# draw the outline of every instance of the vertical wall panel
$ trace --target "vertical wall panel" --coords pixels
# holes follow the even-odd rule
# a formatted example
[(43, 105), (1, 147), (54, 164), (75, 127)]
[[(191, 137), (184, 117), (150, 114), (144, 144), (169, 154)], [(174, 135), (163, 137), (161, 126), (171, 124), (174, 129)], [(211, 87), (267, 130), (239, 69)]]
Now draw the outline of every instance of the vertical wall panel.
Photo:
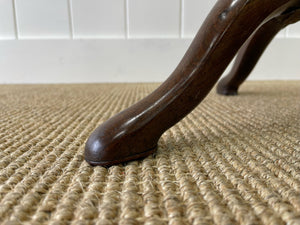
[(183, 2), (183, 37), (186, 38), (193, 38), (199, 29), (205, 19), (212, 8), (216, 2), (216, 0), (208, 0), (204, 1), (200, 0), (182, 0)]
[(18, 28), (19, 37), (24, 39), (31, 38), (70, 38), (69, 14), (68, 5), (68, 0), (16, 0), (16, 8)]
[(298, 22), (295, 24), (290, 25), (287, 29), (288, 29), (287, 36), (293, 38), (300, 38), (300, 22)]
[(149, 38), (153, 37), (156, 38), (178, 38), (180, 34), (180, 0), (128, 0), (129, 27), (129, 37), (134, 38), (142, 38), (144, 37)]
[(102, 37), (106, 38), (125, 37), (125, 0), (72, 0), (71, 4), (73, 21), (73, 26), (74, 38), (93, 38)]
[(15, 29), (14, 18), (13, 1), (11, 0), (0, 0), (0, 39), (15, 39)]

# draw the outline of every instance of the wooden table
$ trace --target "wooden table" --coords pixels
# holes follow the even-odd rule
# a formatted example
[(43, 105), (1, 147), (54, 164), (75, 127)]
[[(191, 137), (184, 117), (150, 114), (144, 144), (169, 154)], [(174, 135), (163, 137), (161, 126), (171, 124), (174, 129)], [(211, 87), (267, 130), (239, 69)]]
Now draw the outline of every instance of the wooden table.
[(235, 55), (237, 54), (237, 58), (232, 70), (225, 78), (220, 81), (217, 87), (218, 93), (226, 95), (236, 95), (239, 87), (251, 72), (267, 46), (276, 34), (284, 27), (300, 20), (300, 0), (219, 0), (209, 14), (183, 58), (177, 67), (167, 80), (151, 94), (134, 105), (116, 115), (98, 127), (91, 135), (86, 143), (85, 154), (86, 161), (93, 165), (109, 166), (147, 156), (156, 151), (158, 139), (164, 132), (183, 118), (199, 104), (210, 91)]

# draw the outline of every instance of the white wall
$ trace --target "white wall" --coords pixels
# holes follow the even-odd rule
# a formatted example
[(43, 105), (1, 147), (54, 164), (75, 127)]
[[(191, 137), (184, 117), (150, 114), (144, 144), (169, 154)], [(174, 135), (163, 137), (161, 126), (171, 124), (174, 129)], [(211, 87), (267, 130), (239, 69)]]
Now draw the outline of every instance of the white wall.
[[(92, 82), (123, 82), (162, 81), (169, 75), (180, 60), (198, 29), (216, 0), (57, 0), (0, 0), (0, 83)], [(300, 56), (300, 22), (280, 32), (267, 51), (253, 73), (250, 79), (300, 79), (300, 68), (298, 64)]]

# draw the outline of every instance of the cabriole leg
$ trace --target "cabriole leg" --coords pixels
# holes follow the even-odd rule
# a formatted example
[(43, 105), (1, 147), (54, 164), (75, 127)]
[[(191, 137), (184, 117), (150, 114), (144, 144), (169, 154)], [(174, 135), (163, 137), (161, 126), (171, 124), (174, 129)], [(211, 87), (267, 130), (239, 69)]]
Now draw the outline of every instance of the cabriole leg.
[(290, 0), (219, 0), (203, 24), (188, 50), (178, 66), (167, 80), (151, 94), (134, 105), (111, 118), (98, 127), (91, 135), (86, 143), (85, 154), (85, 158), (90, 164), (95, 165), (108, 166), (144, 157), (152, 153), (156, 150), (158, 140), (164, 132), (179, 121), (197, 106), (210, 91), (226, 68), (239, 49), (258, 27), (279, 15), (298, 1)]
[(267, 22), (256, 31), (242, 47), (239, 51), (232, 69), (227, 76), (220, 80), (217, 86), (217, 93), (224, 95), (237, 95), (239, 86), (244, 82), (251, 72), (257, 63), (266, 48), (278, 32), (285, 27), (290, 24), (296, 22), (300, 20), (299, 15), (299, 9), (292, 7), (285, 12), (281, 15)]

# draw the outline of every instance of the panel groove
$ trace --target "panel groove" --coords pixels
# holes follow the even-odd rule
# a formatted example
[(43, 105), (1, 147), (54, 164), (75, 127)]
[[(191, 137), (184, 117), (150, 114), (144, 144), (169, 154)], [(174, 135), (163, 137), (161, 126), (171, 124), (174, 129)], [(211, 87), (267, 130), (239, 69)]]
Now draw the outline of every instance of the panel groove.
[(19, 39), (18, 25), (17, 16), (16, 6), (16, 2), (15, 1), (17, 0), (12, 0), (13, 12), (14, 22), (15, 38), (18, 39)]
[(124, 9), (125, 11), (124, 21), (125, 29), (124, 28), (125, 32), (125, 38), (128, 39), (129, 37), (129, 13), (128, 0), (124, 0), (125, 5)]
[(69, 21), (70, 37), (72, 39), (74, 39), (74, 24), (73, 17), (72, 4), (72, 0), (68, 0), (68, 13)]
[(180, 25), (179, 23), (180, 27), (179, 30), (180, 34), (180, 38), (183, 38), (184, 30), (184, 1), (186, 0), (180, 0)]

